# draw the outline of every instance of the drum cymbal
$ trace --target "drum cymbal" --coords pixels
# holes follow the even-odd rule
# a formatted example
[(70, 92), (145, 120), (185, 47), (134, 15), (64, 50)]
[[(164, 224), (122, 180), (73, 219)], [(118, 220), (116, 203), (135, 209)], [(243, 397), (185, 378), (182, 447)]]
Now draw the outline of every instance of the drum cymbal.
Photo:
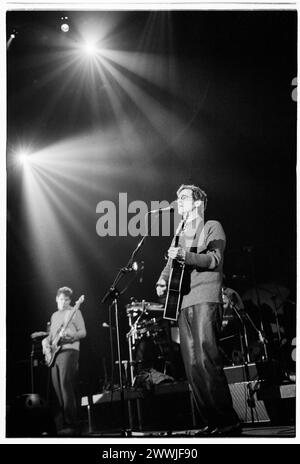
[(161, 304), (154, 302), (140, 301), (142, 302), (133, 302), (129, 304), (126, 305), (127, 311), (129, 310), (136, 311), (145, 311), (143, 310), (150, 311), (162, 311), (164, 308), (165, 307)]
[(147, 303), (146, 310), (149, 311), (163, 311), (164, 309), (164, 305), (157, 303)]

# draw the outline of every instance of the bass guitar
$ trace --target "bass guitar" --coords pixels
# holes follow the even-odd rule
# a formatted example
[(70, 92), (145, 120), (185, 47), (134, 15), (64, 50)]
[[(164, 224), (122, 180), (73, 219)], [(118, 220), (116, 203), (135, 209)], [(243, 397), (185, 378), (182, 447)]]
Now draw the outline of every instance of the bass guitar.
[(84, 300), (84, 295), (81, 295), (79, 299), (76, 302), (73, 309), (70, 314), (66, 322), (60, 327), (55, 335), (52, 340), (51, 344), (43, 346), (45, 358), (45, 362), (48, 367), (52, 367), (58, 354), (62, 347), (60, 343), (65, 334), (66, 329), (67, 329), (71, 322), (74, 318), (77, 311)]
[[(165, 304), (163, 318), (166, 319), (176, 321), (177, 319), (181, 301), (181, 290), (183, 277), (185, 268), (185, 264), (178, 261), (176, 259), (172, 259), (171, 267)], [(176, 232), (174, 243), (173, 247), (178, 247), (180, 235), (183, 230), (185, 223), (183, 219)]]

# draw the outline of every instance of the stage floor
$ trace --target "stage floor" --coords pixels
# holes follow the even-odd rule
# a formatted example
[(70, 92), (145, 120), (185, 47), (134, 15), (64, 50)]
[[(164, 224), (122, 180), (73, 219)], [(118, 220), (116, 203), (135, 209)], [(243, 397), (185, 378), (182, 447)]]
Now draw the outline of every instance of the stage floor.
[[(296, 434), (295, 426), (275, 426), (258, 424), (253, 426), (249, 425), (243, 426), (242, 431), (242, 435), (239, 437), (235, 437), (235, 439), (244, 438), (294, 438)], [(148, 437), (153, 438), (159, 438), (178, 437), (193, 438), (198, 429), (180, 430), (173, 431), (167, 430), (155, 430), (134, 431), (127, 431), (125, 434), (125, 438), (144, 438)], [(120, 430), (113, 430), (97, 431), (83, 432), (82, 436), (86, 438), (101, 437), (124, 437), (124, 433), (121, 433)], [(194, 437), (198, 439), (200, 437)]]

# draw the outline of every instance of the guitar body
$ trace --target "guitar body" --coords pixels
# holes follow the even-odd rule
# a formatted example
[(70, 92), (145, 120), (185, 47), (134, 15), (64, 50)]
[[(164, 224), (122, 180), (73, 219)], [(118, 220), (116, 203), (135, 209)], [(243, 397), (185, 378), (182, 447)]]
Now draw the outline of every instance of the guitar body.
[(169, 281), (168, 288), (164, 310), (163, 318), (176, 321), (178, 317), (178, 313), (180, 308), (181, 298), (181, 290), (184, 271), (185, 265), (173, 260)]
[[(185, 264), (180, 262), (176, 260), (172, 260), (171, 270), (168, 284), (168, 288), (167, 293), (164, 310), (163, 318), (175, 321), (177, 320), (180, 307), (181, 299), (181, 290)], [(178, 230), (175, 236), (174, 245), (176, 247), (178, 247), (179, 240), (180, 234), (184, 227), (185, 221), (182, 221)]]
[(51, 345), (49, 349), (47, 351), (45, 355), (45, 362), (48, 367), (52, 367), (54, 364), (56, 357), (61, 349), (61, 346), (53, 345)]

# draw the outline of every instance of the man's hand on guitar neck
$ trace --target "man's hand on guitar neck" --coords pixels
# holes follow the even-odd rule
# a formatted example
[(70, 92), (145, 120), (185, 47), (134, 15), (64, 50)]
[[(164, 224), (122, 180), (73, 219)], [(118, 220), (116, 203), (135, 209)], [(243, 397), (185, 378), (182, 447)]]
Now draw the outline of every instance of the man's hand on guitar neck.
[(185, 257), (186, 253), (184, 249), (180, 247), (170, 247), (168, 251), (168, 257), (172, 259), (175, 259), (180, 262), (184, 263), (185, 261)]

